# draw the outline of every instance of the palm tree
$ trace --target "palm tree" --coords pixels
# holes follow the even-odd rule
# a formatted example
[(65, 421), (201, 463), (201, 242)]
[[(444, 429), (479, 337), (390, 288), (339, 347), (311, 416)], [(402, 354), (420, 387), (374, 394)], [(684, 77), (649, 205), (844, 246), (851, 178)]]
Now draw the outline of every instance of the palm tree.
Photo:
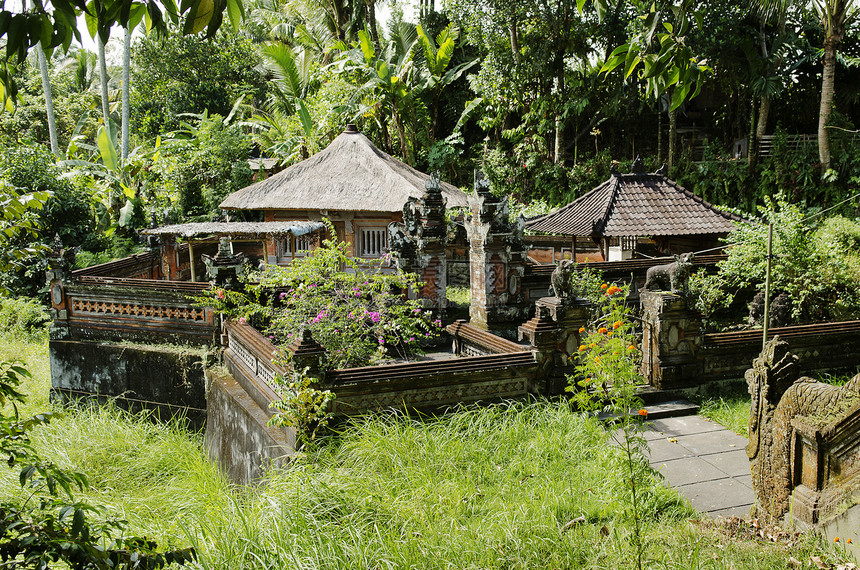
[(123, 57), (122, 80), (122, 116), (121, 139), (121, 157), (124, 163), (127, 160), (129, 151), (129, 123), (130, 79), (130, 46), (131, 30), (130, 25), (125, 27), (124, 36)]
[(98, 34), (96, 38), (98, 50), (99, 76), (100, 80), (100, 88), (102, 108), (103, 117), (105, 126), (109, 125), (110, 117), (110, 109), (108, 89), (108, 83), (109, 79), (107, 69), (105, 55), (105, 45)]
[[(51, 151), (55, 156), (59, 156), (59, 145), (57, 135), (56, 122), (53, 103), (50, 78), (48, 73), (47, 58), (41, 40), (36, 48), (38, 64), (40, 69), (45, 101)], [(25, 9), (29, 3), (25, 2)]]
[(827, 124), (832, 110), (835, 87), (836, 54), (841, 46), (847, 26), (851, 23), (856, 15), (860, 0), (750, 0), (753, 6), (764, 18), (779, 21), (784, 19), (790, 8), (811, 6), (819, 19), (824, 32), (822, 84), (820, 98), (818, 133), (819, 157), (823, 174), (831, 167), (831, 154)]
[(432, 92), (432, 112), (430, 130), (430, 143), (435, 142), (438, 119), (438, 109), (442, 89), (458, 79), (470, 68), (477, 63), (477, 60), (466, 61), (448, 70), (459, 35), (459, 29), (455, 24), (450, 24), (436, 37), (436, 43), (428, 36), (421, 25), (417, 25), (417, 32), (424, 50), (424, 69), (427, 74), (422, 88)]
[(55, 115), (51, 90), (51, 84), (47, 66), (47, 59), (40, 43), (36, 50), (41, 74), (44, 93), (49, 134), (51, 150), (55, 156), (59, 156), (59, 145), (58, 141)]

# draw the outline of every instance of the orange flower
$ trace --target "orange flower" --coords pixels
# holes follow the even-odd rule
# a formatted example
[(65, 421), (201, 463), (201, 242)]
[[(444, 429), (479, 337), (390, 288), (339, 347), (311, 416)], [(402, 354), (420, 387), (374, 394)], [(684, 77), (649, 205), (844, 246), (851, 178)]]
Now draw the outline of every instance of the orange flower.
[(613, 331), (609, 331), (605, 334), (610, 337), (614, 334)]
[(579, 351), (582, 352), (583, 352), (588, 348), (584, 345), (580, 345), (579, 347)]
[(609, 287), (607, 291), (607, 295), (613, 295), (621, 290), (618, 288), (619, 287), (612, 285), (614, 286)]
[(578, 332), (580, 333), (584, 333), (585, 331), (585, 327), (580, 327)]
[(595, 362), (598, 363), (600, 362), (600, 358), (599, 356), (595, 356), (594, 359)]
[(834, 542), (837, 542), (838, 544), (839, 540), (840, 540), (838, 536), (834, 538)]
[(608, 329), (606, 327), (602, 327), (598, 329), (598, 333), (603, 334), (607, 333)]
[(590, 349), (591, 348), (595, 348), (596, 347), (596, 343), (593, 342), (589, 344)]
[(849, 538), (845, 541), (849, 544), (851, 544), (852, 543), (852, 539), (850, 538)]
[(602, 290), (606, 290), (608, 288), (608, 284), (605, 283), (601, 285), (601, 288)]
[(636, 350), (636, 346), (632, 344), (628, 346), (628, 350), (632, 350), (630, 351)]
[(647, 417), (648, 413), (648, 411), (647, 410), (643, 408), (638, 411), (639, 416), (643, 417)]
[(623, 325), (623, 322), (619, 320), (613, 323), (613, 328), (617, 330), (618, 329)]

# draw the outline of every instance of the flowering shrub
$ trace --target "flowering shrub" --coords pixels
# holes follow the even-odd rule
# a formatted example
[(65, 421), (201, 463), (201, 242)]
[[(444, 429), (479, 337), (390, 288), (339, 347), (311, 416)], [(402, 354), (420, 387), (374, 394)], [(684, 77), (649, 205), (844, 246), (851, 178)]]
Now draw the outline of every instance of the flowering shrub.
[(304, 329), (310, 329), (315, 340), (328, 349), (328, 367), (341, 368), (367, 365), (385, 359), (391, 351), (400, 356), (421, 352), (421, 341), (436, 336), (442, 322), (433, 319), (430, 312), (422, 309), (419, 301), (406, 299), (406, 292), (416, 290), (419, 284), (414, 274), (384, 268), (385, 260), (358, 260), (346, 255), (346, 244), (331, 238), (303, 259), (297, 260), (287, 267), (269, 266), (260, 274), (260, 287), (280, 290), (270, 316), (270, 323), (265, 332), (286, 345), (297, 338)]
[[(276, 344), (287, 346), (300, 338), (303, 330), (311, 330), (314, 339), (327, 350), (326, 368), (345, 368), (369, 365), (387, 358), (392, 354), (402, 357), (422, 353), (421, 342), (436, 336), (442, 323), (421, 307), (420, 301), (407, 299), (407, 292), (416, 290), (419, 284), (414, 274), (385, 267), (387, 260), (359, 260), (346, 255), (346, 244), (333, 238), (326, 240), (306, 257), (294, 261), (287, 267), (269, 266), (252, 277), (260, 279), (258, 284), (248, 286), (245, 293), (214, 288), (196, 303), (211, 306), (227, 316), (250, 324), (268, 336)], [(328, 235), (336, 235), (330, 225)]]
[(638, 389), (644, 382), (638, 371), (639, 353), (630, 309), (624, 303), (628, 288), (603, 283), (595, 288), (600, 294), (594, 308), (592, 321), (585, 327), (580, 328), (581, 342), (577, 353), (570, 358), (576, 362), (576, 375), (569, 378), (568, 390), (574, 392), (572, 400), (580, 409), (594, 411), (601, 409), (609, 413), (609, 432), (619, 445), (624, 455), (624, 466), (629, 484), (630, 515), (634, 522), (634, 537), (638, 558), (638, 568), (642, 568), (643, 546), (640, 533), (640, 499), (636, 492), (643, 487), (648, 472), (646, 460), (647, 444), (641, 434), (643, 420), (647, 419), (647, 413), (637, 395)]

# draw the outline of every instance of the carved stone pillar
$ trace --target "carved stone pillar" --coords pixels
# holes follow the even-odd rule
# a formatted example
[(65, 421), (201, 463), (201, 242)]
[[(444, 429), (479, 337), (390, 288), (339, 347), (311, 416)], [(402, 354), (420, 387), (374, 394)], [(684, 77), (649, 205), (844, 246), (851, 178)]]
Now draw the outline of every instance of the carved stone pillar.
[(643, 314), (643, 339), (642, 343), (643, 357), (641, 368), (642, 373), (652, 386), (663, 390), (690, 386), (695, 384), (702, 372), (702, 363), (699, 354), (703, 338), (701, 332), (701, 318), (695, 310), (689, 308), (684, 297), (676, 294), (643, 290), (640, 294), (640, 298)]
[(49, 332), (50, 339), (62, 339), (68, 337), (69, 332), (68, 328), (69, 308), (65, 292), (65, 283), (71, 279), (71, 272), (75, 262), (76, 248), (64, 248), (57, 235), (54, 245), (53, 250), (48, 260), (48, 269), (46, 273), (46, 283), (50, 297), (50, 307), (49, 312), (53, 320)]
[(393, 259), (401, 269), (417, 273), (424, 284), (418, 293), (418, 297), (426, 308), (439, 310), (442, 314), (447, 306), (446, 288), (447, 284), (447, 270), (446, 249), (447, 243), (446, 202), (442, 194), (438, 174), (434, 173), (425, 184), (426, 192), (424, 196), (418, 199), (411, 198), (403, 207), (403, 223), (392, 222), (389, 226), (389, 241)]
[(509, 211), (507, 198), (493, 196), (489, 190), (489, 183), (479, 171), (475, 174), (475, 193), (469, 197), (470, 213), (467, 217), (465, 225), (470, 249), (470, 279), (471, 289), (470, 322), (475, 326), (493, 331), (500, 335), (512, 337), (516, 334), (517, 326), (526, 318), (528, 311), (522, 292), (522, 279), (525, 269), (524, 261), (526, 248), (523, 239), (524, 221), (522, 217), (512, 223), (509, 219)]
[(560, 299), (556, 297), (543, 297), (536, 302), (536, 315), (518, 328), (518, 340), (528, 340), (531, 349), (536, 355), (536, 360), (542, 367), (546, 381), (543, 391), (547, 395), (555, 395), (563, 393), (568, 384), (567, 374), (574, 372), (571, 357), (577, 353), (581, 340), (579, 329), (588, 322), (590, 304), (583, 299)]
[(322, 370), (326, 355), (326, 351), (324, 347), (314, 340), (310, 330), (306, 329), (302, 332), (302, 337), (288, 346), (287, 350), (291, 353), (293, 370), (301, 372), (306, 369), (306, 375), (318, 382), (324, 382), (324, 374)]

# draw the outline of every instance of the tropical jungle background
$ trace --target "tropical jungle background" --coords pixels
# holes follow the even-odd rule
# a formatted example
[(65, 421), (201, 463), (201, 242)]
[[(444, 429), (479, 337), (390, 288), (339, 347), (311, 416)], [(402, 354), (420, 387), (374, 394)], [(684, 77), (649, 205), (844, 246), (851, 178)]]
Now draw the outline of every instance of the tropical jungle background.
[[(768, 0), (651, 2), (450, 0), (412, 4), (374, 0), (231, 0), (204, 14), (207, 1), (143, 4), (124, 0), (92, 2), (75, 1), (0, 10), (0, 33), (7, 46), (0, 70), (4, 108), (0, 116), (0, 180), (7, 205), (16, 200), (39, 232), (14, 237), (14, 250), (30, 254), (55, 241), (80, 248), (79, 266), (119, 257), (141, 246), (138, 230), (148, 225), (219, 217), (218, 203), (228, 194), (273, 171), (253, 169), (248, 158), (272, 158), (278, 170), (320, 151), (351, 121), (385, 151), (424, 171), (440, 170), (444, 179), (469, 188), (476, 167), (488, 172), (495, 192), (510, 195), (532, 214), (568, 202), (605, 180), (613, 167), (623, 172), (639, 154), (651, 171), (668, 162), (670, 177), (710, 202), (755, 214), (766, 199), (777, 196), (806, 210), (839, 205), (840, 212), (853, 216), (860, 177), (860, 152), (855, 125), (860, 111), (860, 52), (856, 1), (772, 2)], [(34, 295), (43, 284), (44, 261), (8, 266), (1, 285), (16, 294)]]

